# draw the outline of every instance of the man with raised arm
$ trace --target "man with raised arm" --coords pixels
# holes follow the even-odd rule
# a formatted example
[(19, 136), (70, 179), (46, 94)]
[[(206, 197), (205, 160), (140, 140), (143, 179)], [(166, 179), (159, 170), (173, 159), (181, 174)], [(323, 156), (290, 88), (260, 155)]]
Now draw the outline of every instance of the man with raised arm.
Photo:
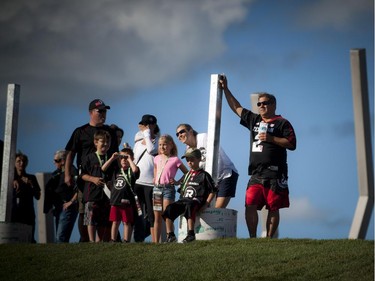
[(257, 210), (261, 210), (265, 205), (268, 210), (266, 226), (267, 232), (267, 237), (272, 238), (278, 227), (280, 219), (279, 209), (289, 207), (288, 171), (287, 162), (287, 149), (292, 150), (296, 150), (296, 138), (294, 130), (289, 121), (285, 119), (280, 115), (276, 115), (276, 97), (267, 93), (258, 93), (258, 99), (257, 106), (259, 109), (259, 114), (242, 107), (241, 105), (228, 88), (227, 78), (224, 76), (219, 77), (219, 86), (223, 89), (228, 104), (232, 111), (240, 117), (240, 124), (247, 128), (250, 132), (250, 156), (248, 169), (248, 173), (250, 177), (247, 187), (245, 199), (245, 216), (250, 238), (256, 237), (257, 233), (258, 217)]

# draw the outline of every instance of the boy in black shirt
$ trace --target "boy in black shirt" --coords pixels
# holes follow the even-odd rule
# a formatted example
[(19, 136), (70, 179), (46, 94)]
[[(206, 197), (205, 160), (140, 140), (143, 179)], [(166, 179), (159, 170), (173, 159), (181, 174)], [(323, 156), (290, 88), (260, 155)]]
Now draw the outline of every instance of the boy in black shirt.
[[(181, 184), (180, 191), (182, 198), (176, 202), (169, 204), (163, 214), (163, 218), (167, 221), (168, 220), (174, 221), (178, 216), (183, 214), (187, 221), (188, 233), (187, 237), (183, 240), (183, 243), (191, 242), (195, 240), (194, 226), (197, 212), (209, 206), (214, 197), (216, 192), (216, 188), (213, 180), (209, 173), (208, 173), (199, 167), (199, 163), (201, 160), (201, 153), (199, 149), (190, 147), (182, 158), (186, 158), (187, 164), (191, 169), (185, 176)], [(168, 226), (174, 224), (166, 224), (167, 228), (167, 242), (176, 242), (176, 237), (172, 229)]]
[(99, 130), (94, 134), (94, 143), (96, 148), (96, 152), (89, 154), (85, 159), (82, 166), (82, 178), (85, 182), (83, 196), (83, 200), (85, 204), (85, 209), (84, 224), (87, 225), (90, 243), (91, 242), (109, 241), (110, 229), (109, 214), (110, 208), (109, 199), (105, 193), (104, 190), (109, 179), (103, 172), (102, 167), (108, 158), (107, 153), (110, 146), (111, 136), (107, 131)]
[(117, 240), (118, 232), (121, 221), (124, 223), (123, 241), (127, 243), (131, 241), (132, 227), (134, 223), (134, 212), (136, 200), (133, 189), (135, 182), (139, 177), (140, 173), (139, 169), (133, 161), (134, 159), (134, 155), (131, 148), (123, 148), (120, 153), (115, 152), (109, 160), (102, 167), (103, 171), (105, 171), (111, 166), (114, 170), (112, 178), (110, 203), (111, 207), (109, 219), (112, 223), (111, 234), (111, 242), (116, 242)]

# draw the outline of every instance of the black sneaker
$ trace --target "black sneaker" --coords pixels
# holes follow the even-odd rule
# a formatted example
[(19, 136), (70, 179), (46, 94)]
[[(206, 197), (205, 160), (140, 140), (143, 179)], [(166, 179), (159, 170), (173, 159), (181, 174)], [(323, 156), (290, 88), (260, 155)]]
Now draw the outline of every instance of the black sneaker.
[(177, 241), (177, 239), (175, 235), (168, 235), (166, 242), (167, 243), (172, 243)]
[(192, 241), (196, 240), (195, 235), (187, 235), (186, 238), (181, 242), (185, 243), (194, 242)]

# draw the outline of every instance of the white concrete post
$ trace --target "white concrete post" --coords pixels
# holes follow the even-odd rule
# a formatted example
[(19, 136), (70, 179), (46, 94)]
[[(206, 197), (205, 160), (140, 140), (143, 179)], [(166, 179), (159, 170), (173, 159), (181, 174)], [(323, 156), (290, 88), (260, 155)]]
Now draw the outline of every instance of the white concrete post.
[(4, 137), (4, 144), (2, 168), (0, 203), (0, 244), (4, 243), (8, 243), (31, 242), (31, 237), (32, 227), (29, 225), (18, 223), (12, 223), (11, 220), (13, 193), (14, 165), (15, 167), (15, 156), (17, 141), (18, 115), (19, 111), (20, 90), (20, 86), (16, 84), (8, 84), (6, 115), (6, 119)]
[(16, 84), (8, 84), (5, 131), (4, 134), (4, 145), (2, 169), (1, 185), (0, 202), (0, 222), (10, 222), (11, 220), (12, 203), (13, 195), (13, 184), (15, 160), (15, 155), (17, 140), (18, 115), (19, 111), (20, 86)]
[(218, 171), (219, 149), (220, 145), (220, 131), (221, 121), (222, 99), (222, 95), (223, 91), (218, 86), (219, 74), (212, 74), (211, 77), (210, 98), (209, 102), (208, 125), (207, 137), (206, 160), (205, 169), (212, 177), (216, 184), (217, 183)]
[(366, 54), (365, 49), (350, 49), (351, 71), (352, 87), (355, 128), (356, 146), (359, 198), (349, 234), (349, 239), (365, 239), (367, 231), (374, 205), (374, 171), (371, 141), (371, 130), (369, 108), (368, 88), (366, 64)]
[(44, 207), (45, 193), (45, 186), (47, 182), (51, 177), (51, 173), (36, 173), (36, 177), (41, 188), (41, 196), (37, 203), (37, 209), (38, 243), (55, 243), (55, 228), (54, 217), (51, 210), (45, 215), (43, 211)]

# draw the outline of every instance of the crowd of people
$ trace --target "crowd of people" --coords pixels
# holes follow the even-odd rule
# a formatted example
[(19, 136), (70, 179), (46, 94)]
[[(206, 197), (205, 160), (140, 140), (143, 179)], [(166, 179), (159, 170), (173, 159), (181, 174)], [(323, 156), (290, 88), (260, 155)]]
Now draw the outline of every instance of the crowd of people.
[[(133, 148), (127, 144), (121, 145), (124, 131), (116, 125), (105, 124), (109, 106), (99, 99), (95, 99), (88, 104), (89, 122), (75, 129), (63, 150), (56, 151), (53, 158), (56, 169), (44, 188), (44, 213), (53, 212), (55, 219), (56, 243), (69, 242), (74, 227), (77, 222), (81, 242), (118, 242), (129, 243), (132, 239), (136, 242), (143, 242), (149, 235), (153, 243), (177, 241), (174, 228), (173, 221), (182, 214), (187, 220), (187, 235), (183, 242), (191, 242), (196, 239), (194, 228), (196, 216), (207, 207), (226, 208), (235, 195), (239, 175), (236, 167), (220, 146), (218, 154), (218, 172), (215, 181), (205, 169), (207, 142), (207, 133), (197, 133), (190, 124), (181, 124), (177, 126), (175, 135), (180, 142), (186, 145), (186, 151), (180, 160), (176, 144), (170, 134), (161, 134), (155, 115), (144, 114), (138, 125), (138, 131), (135, 135)], [(245, 217), (250, 237), (256, 237), (258, 221), (258, 211), (265, 206), (268, 210), (267, 227), (267, 237), (273, 237), (278, 227), (280, 218), (279, 209), (289, 207), (289, 199), (287, 159), (287, 149), (292, 150), (296, 149), (296, 139), (293, 127), (288, 120), (276, 114), (276, 97), (267, 93), (258, 93), (258, 113), (243, 108), (228, 88), (227, 78), (223, 76), (219, 81), (219, 85), (223, 90), (229, 106), (240, 119), (240, 123), (250, 131), (250, 156), (248, 172), (250, 178), (245, 195)], [(34, 243), (35, 215), (33, 199), (39, 200), (42, 191), (35, 177), (26, 172), (28, 157), (19, 152), (16, 156), (15, 169), (12, 221), (32, 225), (32, 239)], [(183, 174), (179, 179), (175, 178), (179, 170)], [(123, 234), (119, 233), (121, 222), (123, 226)], [(182, 160), (186, 160), (187, 167)]]

